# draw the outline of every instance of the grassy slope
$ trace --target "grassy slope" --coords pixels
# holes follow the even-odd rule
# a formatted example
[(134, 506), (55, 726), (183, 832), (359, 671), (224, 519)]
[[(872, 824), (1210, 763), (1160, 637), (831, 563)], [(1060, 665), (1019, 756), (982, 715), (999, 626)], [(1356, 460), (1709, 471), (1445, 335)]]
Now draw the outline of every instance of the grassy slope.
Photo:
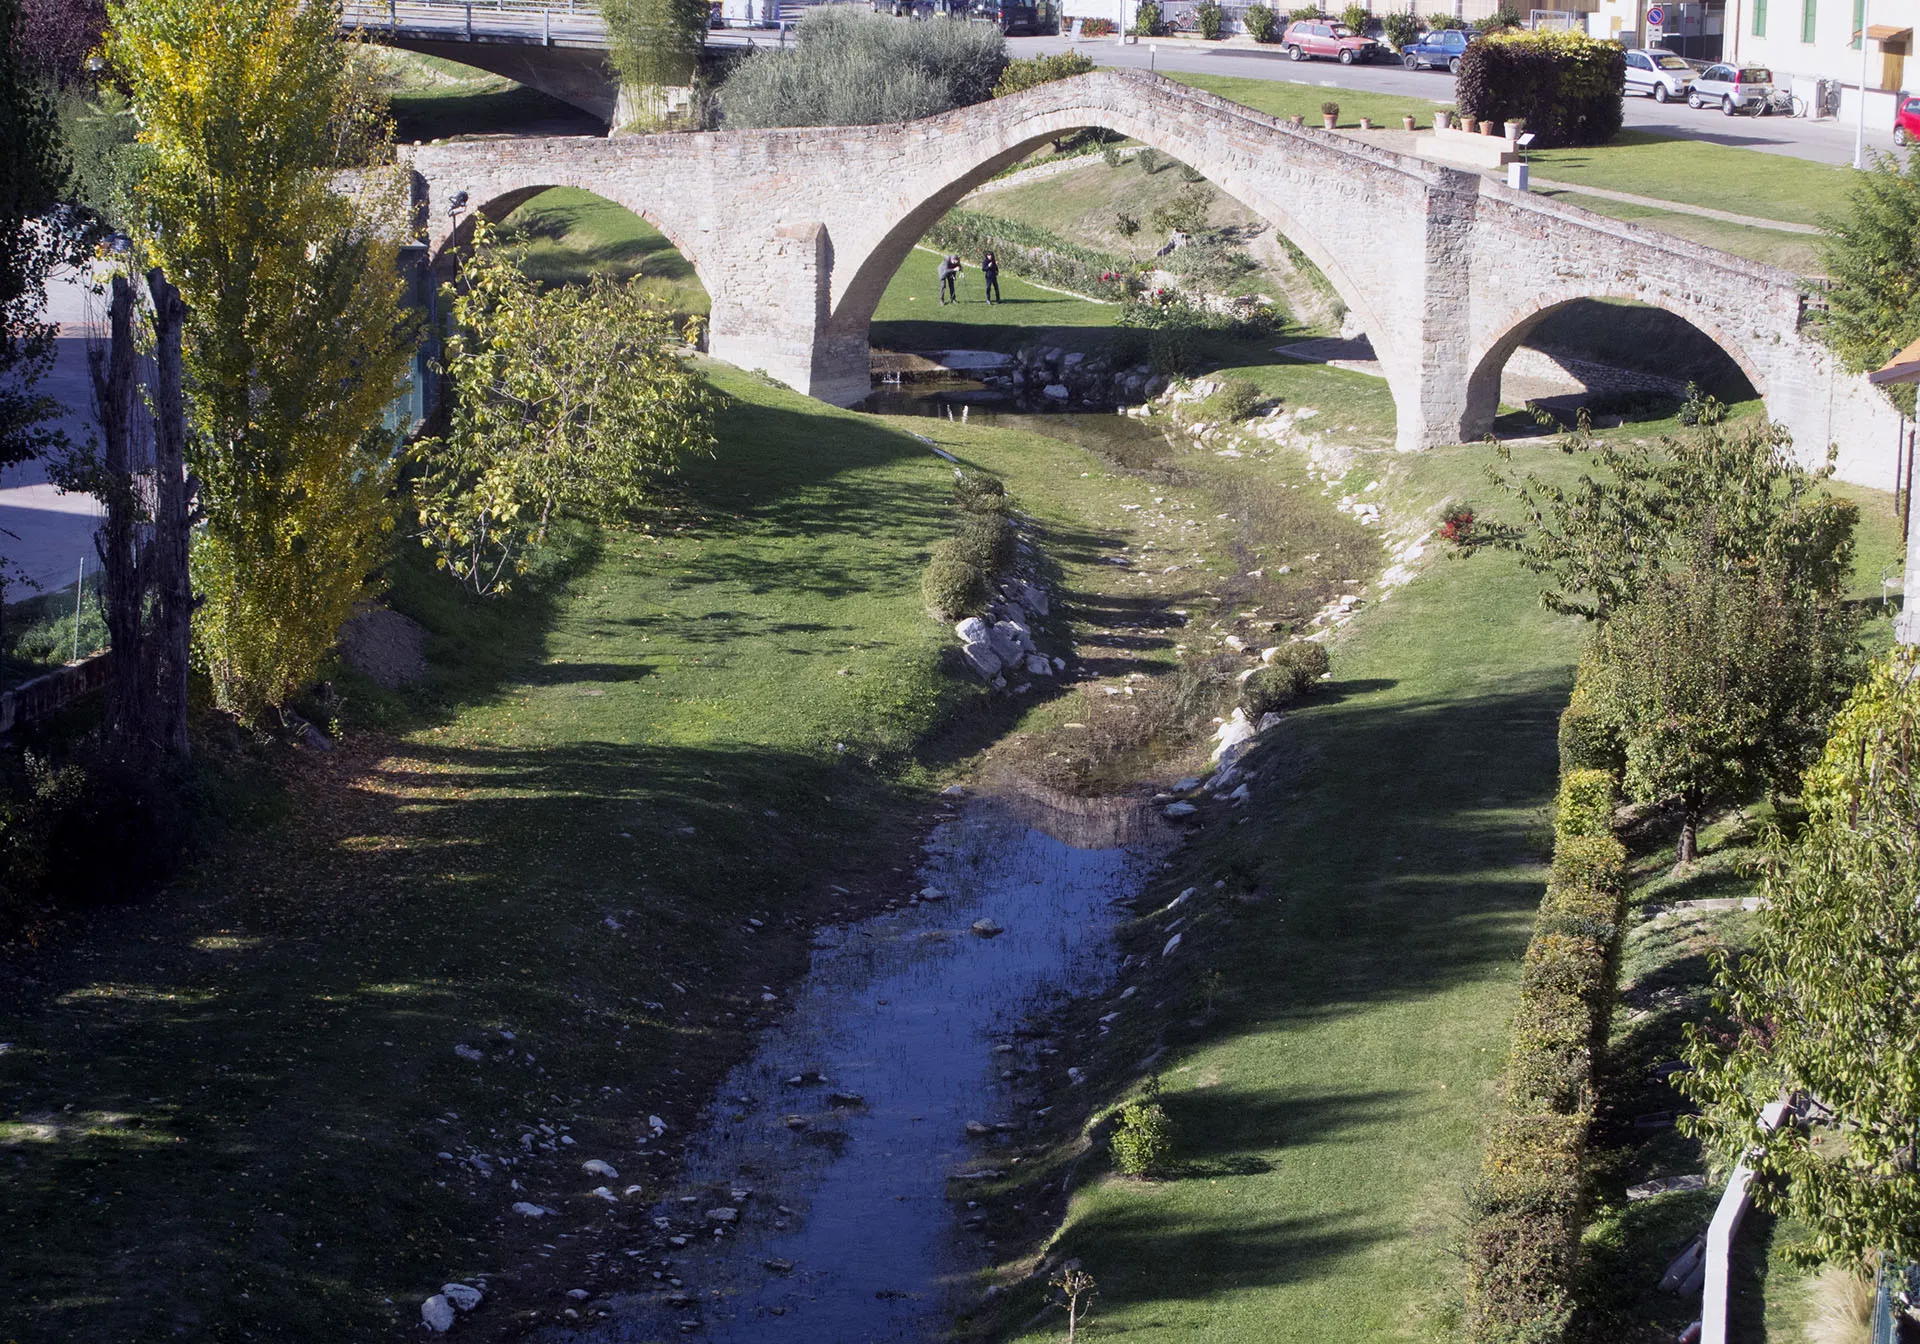
[[(1185, 1176), (1153, 1185), (1101, 1178), (1075, 1200), (1061, 1246), (1100, 1280), (1102, 1330), (1217, 1340), (1398, 1339), (1445, 1306), (1456, 1270), (1446, 1252), (1498, 1067), (1530, 913), (1539, 896), (1538, 810), (1553, 788), (1553, 721), (1566, 693), (1579, 629), (1537, 607), (1535, 582), (1504, 558), (1433, 564), (1421, 580), (1357, 622), (1336, 649), (1334, 693), (1298, 714), (1265, 754), (1257, 804), (1192, 843), (1146, 905), (1157, 905), (1185, 885), (1263, 886), (1269, 896), (1254, 907), (1211, 901), (1187, 928), (1171, 1004), (1115, 1031), (1120, 1059), (1138, 1060), (1159, 1023), (1169, 1023), (1175, 1047), (1161, 1065)], [(1487, 453), (1474, 448), (1438, 452), (1406, 464), (1401, 498), (1436, 499), (1474, 478)], [(1203, 970), (1224, 976), (1219, 1019), (1197, 1030), (1180, 1025)], [(1157, 923), (1139, 941), (1151, 957), (1164, 937)]]
[[(1159, 171), (1149, 174), (1131, 156), (1112, 168), (1096, 155), (1079, 168), (1035, 182), (968, 199), (964, 209), (1026, 221), (1101, 252), (1144, 260), (1165, 239), (1147, 222), (1155, 210), (1173, 200), (1188, 183), (1163, 157)], [(1208, 220), (1213, 227), (1265, 227), (1260, 219), (1232, 198), (1220, 193)], [(1113, 227), (1119, 214), (1128, 214), (1141, 223), (1141, 231), (1130, 240)]]
[[(682, 1131), (769, 985), (805, 967), (806, 929), (832, 905), (829, 881), (867, 890), (892, 880), (880, 865), (914, 825), (913, 792), (854, 763), (865, 754), (908, 745), (931, 724), (943, 693), (931, 667), (944, 633), (922, 614), (917, 584), (925, 547), (944, 528), (947, 468), (902, 434), (724, 371), (739, 404), (725, 415), (722, 456), (688, 473), (689, 513), (665, 532), (573, 538), (546, 581), (482, 610), (405, 565), (395, 597), (435, 631), (433, 680), (398, 699), (346, 682), (351, 712), (420, 726), (388, 742), (364, 737), (294, 773), (290, 825), (236, 844), (161, 901), (108, 916), (67, 946), (17, 967), (0, 1018), (5, 1206), (33, 1236), (10, 1247), (0, 1338), (206, 1338), (366, 1339), (414, 1319), (415, 1303), (448, 1277), (481, 1273), (539, 1280), (543, 1240), (584, 1249), (616, 1214), (581, 1195), (580, 1154), (607, 1156), (644, 1184), (635, 1133), (654, 1112)], [(580, 1144), (515, 1168), (524, 1196), (433, 1158), (436, 1151), (518, 1153), (517, 1135), (536, 1120), (569, 1125)], [(535, 1234), (505, 1207), (522, 1196), (566, 1211)], [(489, 1049), (483, 1066), (455, 1058), (457, 1042)]]
[(1539, 178), (1620, 191), (1801, 224), (1819, 224), (1823, 217), (1842, 209), (1853, 178), (1852, 169), (1787, 156), (1624, 129), (1609, 145), (1594, 148), (1547, 150), (1529, 156)]
[(624, 207), (578, 188), (555, 188), (518, 207), (503, 223), (503, 239), (526, 249), (521, 268), (533, 278), (547, 284), (583, 283), (596, 274), (622, 280), (640, 276), (644, 287), (677, 314), (707, 314), (711, 300), (690, 263), (658, 230)]
[(1822, 274), (1824, 265), (1819, 240), (1810, 236), (1752, 227), (1573, 192), (1541, 191), (1536, 188), (1536, 194), (1552, 197), (1616, 219), (1655, 228), (1722, 251), (1808, 275)]

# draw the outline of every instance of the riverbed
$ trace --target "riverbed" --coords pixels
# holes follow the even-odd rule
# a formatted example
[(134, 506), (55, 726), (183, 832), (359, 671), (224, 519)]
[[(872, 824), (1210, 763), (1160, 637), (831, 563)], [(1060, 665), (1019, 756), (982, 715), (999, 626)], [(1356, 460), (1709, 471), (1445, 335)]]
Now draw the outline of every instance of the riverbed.
[(750, 1059), (731, 1072), (688, 1146), (679, 1184), (650, 1211), (656, 1232), (669, 1238), (665, 1254), (630, 1252), (640, 1287), (609, 1300), (611, 1315), (590, 1328), (546, 1337), (627, 1342), (685, 1337), (717, 1341), (916, 1341), (941, 1337), (954, 1308), (980, 1289), (973, 1276), (991, 1260), (991, 1245), (967, 1230), (962, 1213), (967, 1183), (1008, 1164), (1001, 1151), (1034, 1116), (1023, 1087), (1075, 1064), (1044, 1041), (1014, 1040), (1015, 1029), (1052, 996), (1095, 991), (1114, 976), (1113, 930), (1171, 840), (1167, 827), (1134, 799), (1050, 802), (1014, 791), (970, 799), (927, 837), (923, 861), (896, 909), (818, 932), (808, 972)]

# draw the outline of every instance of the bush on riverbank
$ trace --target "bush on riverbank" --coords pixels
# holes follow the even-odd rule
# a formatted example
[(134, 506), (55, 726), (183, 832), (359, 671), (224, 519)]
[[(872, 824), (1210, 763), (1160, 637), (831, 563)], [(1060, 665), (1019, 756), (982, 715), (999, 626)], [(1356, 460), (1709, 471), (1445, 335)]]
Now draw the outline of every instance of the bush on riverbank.
[(1009, 513), (1011, 505), (1003, 483), (991, 476), (959, 474), (956, 479), (952, 502), (958, 513), (952, 535), (936, 544), (923, 575), (922, 590), (929, 609), (946, 621), (982, 613), (991, 601), (995, 583), (1011, 565), (1015, 551), (1015, 538)]
[(757, 51), (741, 61), (719, 90), (723, 124), (733, 128), (830, 125), (866, 125), (909, 121), (988, 99), (1008, 62), (1004, 35), (993, 25), (942, 22), (908, 23), (840, 6), (821, 6), (802, 19), (795, 48)]

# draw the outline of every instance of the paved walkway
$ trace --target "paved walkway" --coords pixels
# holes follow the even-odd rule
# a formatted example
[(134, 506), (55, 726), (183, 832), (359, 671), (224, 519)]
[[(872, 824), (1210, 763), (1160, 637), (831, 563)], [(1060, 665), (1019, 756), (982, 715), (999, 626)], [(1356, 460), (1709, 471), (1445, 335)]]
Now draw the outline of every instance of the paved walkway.
[[(102, 515), (101, 503), (89, 495), (64, 494), (48, 482), (45, 462), (31, 461), (0, 471), (0, 554), (12, 561), (46, 592), (73, 585), (83, 558), (89, 575), (97, 572), (99, 564), (92, 538)], [(50, 283), (46, 316), (62, 325), (53, 369), (39, 387), (65, 404), (68, 413), (57, 423), (76, 441), (84, 442), (94, 423), (86, 354), (89, 294), (76, 276), (65, 275)], [(17, 588), (7, 594), (13, 601), (32, 595)]]

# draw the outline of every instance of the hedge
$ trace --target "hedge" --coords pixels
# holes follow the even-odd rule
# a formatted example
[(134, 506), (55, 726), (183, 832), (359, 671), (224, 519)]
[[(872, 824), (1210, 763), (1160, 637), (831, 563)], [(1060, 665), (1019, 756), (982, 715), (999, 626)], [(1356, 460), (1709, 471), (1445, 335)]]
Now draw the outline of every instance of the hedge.
[(1471, 122), (1525, 120), (1538, 148), (1598, 145), (1610, 141), (1622, 126), (1625, 71), (1624, 49), (1617, 42), (1596, 40), (1574, 32), (1523, 31), (1490, 35), (1467, 46), (1454, 90), (1463, 117)]
[(1555, 804), (1554, 864), (1524, 959), (1502, 1114), (1489, 1135), (1479, 1180), (1468, 1202), (1466, 1338), (1474, 1344), (1561, 1344), (1572, 1319), (1585, 1181), (1585, 1152), (1593, 1105), (1592, 1084), (1596, 1061), (1605, 1047), (1617, 972), (1626, 887), (1626, 853), (1610, 830), (1618, 788), (1615, 776), (1563, 756), (1563, 773)]
[(1594, 665), (1591, 660), (1582, 659), (1571, 699), (1560, 717), (1558, 729), (1558, 747), (1562, 770), (1601, 769), (1617, 775), (1624, 769), (1624, 748), (1615, 731), (1593, 700), (1588, 688)]
[(1010, 568), (1015, 557), (1016, 539), (1009, 515), (1010, 503), (1003, 484), (991, 476), (958, 474), (952, 500), (956, 513), (953, 534), (935, 545), (923, 575), (923, 595), (930, 610), (945, 621), (982, 613), (991, 602), (995, 581)]

